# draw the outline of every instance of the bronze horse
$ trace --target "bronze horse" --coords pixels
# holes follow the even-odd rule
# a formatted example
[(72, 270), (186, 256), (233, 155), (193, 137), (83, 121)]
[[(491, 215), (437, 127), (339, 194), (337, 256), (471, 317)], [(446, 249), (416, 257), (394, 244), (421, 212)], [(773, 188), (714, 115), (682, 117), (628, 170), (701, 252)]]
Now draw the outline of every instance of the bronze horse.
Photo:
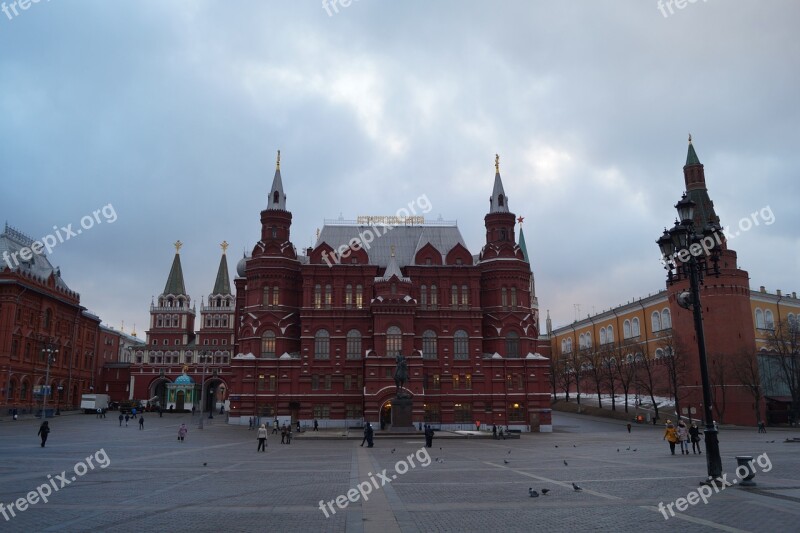
[(406, 358), (402, 355), (398, 354), (396, 357), (397, 366), (394, 375), (394, 380), (397, 388), (396, 393), (396, 397), (401, 397), (401, 392), (404, 385), (408, 379), (408, 369), (407, 362)]

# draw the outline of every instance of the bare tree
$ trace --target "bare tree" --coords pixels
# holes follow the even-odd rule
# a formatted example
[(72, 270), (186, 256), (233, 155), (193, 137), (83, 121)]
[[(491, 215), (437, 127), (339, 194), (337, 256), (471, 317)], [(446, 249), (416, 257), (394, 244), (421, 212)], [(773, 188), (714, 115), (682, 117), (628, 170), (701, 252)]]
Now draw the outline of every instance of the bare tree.
[(598, 406), (602, 409), (602, 394), (601, 389), (603, 377), (599, 352), (589, 346), (580, 350), (581, 354), (581, 370), (590, 380), (593, 384), (598, 400)]
[(663, 351), (663, 357), (658, 358), (660, 363), (664, 365), (670, 390), (675, 402), (675, 409), (676, 415), (680, 420), (681, 414), (680, 404), (681, 402), (681, 386), (688, 370), (686, 362), (686, 352), (683, 348), (684, 345), (675, 333), (672, 336), (664, 337), (658, 342), (659, 346)]
[(631, 346), (634, 351), (634, 363), (637, 367), (636, 376), (636, 383), (638, 387), (650, 396), (654, 410), (654, 423), (659, 417), (658, 403), (656, 402), (655, 395), (657, 388), (657, 361), (649, 356), (646, 345), (632, 344)]
[(712, 404), (717, 413), (719, 419), (719, 423), (724, 423), (724, 416), (726, 408), (727, 389), (730, 385), (731, 375), (731, 371), (726, 355), (715, 353), (709, 356), (710, 368), (709, 372), (712, 389), (716, 392), (713, 393)]
[(579, 405), (581, 404), (581, 381), (584, 377), (581, 368), (583, 362), (582, 359), (582, 355), (580, 350), (573, 349), (568, 356), (570, 357), (569, 364), (574, 374), (576, 389), (576, 398)]
[(617, 368), (621, 363), (617, 358), (619, 354), (615, 344), (612, 342), (600, 346), (596, 358), (600, 366), (601, 380), (606, 387), (611, 396), (611, 407), (612, 411), (616, 411), (616, 397), (617, 379), (616, 381)]
[(568, 403), (570, 397), (570, 392), (572, 385), (575, 381), (576, 376), (571, 366), (568, 354), (559, 356), (561, 357), (554, 358), (553, 365), (555, 369), (554, 374), (558, 389), (559, 387), (565, 394), (565, 398)]
[(628, 407), (628, 399), (631, 387), (635, 383), (636, 379), (637, 366), (634, 360), (634, 353), (628, 350), (629, 345), (625, 344), (621, 344), (615, 348), (619, 356), (618, 363), (615, 368), (620, 386), (623, 391), (625, 399), (625, 413), (629, 412)]
[(761, 418), (760, 405), (764, 395), (758, 364), (757, 356), (745, 350), (733, 356), (731, 360), (731, 373), (734, 380), (745, 388), (753, 398), (756, 423), (760, 423), (763, 419)]
[(773, 358), (777, 361), (778, 370), (778, 378), (788, 390), (792, 400), (790, 409), (791, 417), (790, 424), (794, 424), (800, 421), (800, 320), (782, 320), (775, 324), (765, 324), (773, 329), (767, 329), (765, 337), (769, 351), (774, 354)]

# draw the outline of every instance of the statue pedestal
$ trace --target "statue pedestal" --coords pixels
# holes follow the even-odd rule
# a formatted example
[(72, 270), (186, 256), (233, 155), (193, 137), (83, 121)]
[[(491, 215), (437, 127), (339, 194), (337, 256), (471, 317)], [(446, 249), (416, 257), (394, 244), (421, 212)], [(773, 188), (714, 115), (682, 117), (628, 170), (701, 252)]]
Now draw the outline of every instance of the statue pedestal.
[(392, 415), (392, 429), (410, 428), (414, 429), (412, 418), (412, 402), (411, 398), (394, 398), (392, 401), (391, 417)]

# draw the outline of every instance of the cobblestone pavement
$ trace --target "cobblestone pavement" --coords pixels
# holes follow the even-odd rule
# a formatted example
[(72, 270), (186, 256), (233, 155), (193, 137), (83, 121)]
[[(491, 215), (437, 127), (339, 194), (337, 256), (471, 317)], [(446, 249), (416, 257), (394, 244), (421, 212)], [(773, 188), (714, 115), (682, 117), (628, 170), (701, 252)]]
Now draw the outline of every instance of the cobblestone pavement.
[[(736, 478), (736, 455), (752, 455), (773, 466), (769, 473), (756, 463), (755, 489), (732, 486), (666, 519), (657, 507), (661, 501), (665, 506), (697, 489), (705, 471), (705, 455), (670, 455), (660, 428), (636, 425), (629, 435), (622, 422), (554, 413), (556, 431), (551, 434), (528, 434), (517, 440), (465, 439), (436, 439), (428, 457), (421, 438), (377, 439), (375, 448), (359, 447), (360, 440), (297, 438), (288, 447), (270, 434), (266, 453), (257, 453), (255, 432), (243, 427), (226, 426), (221, 418), (207, 421), (202, 431), (189, 415), (145, 415), (144, 431), (134, 420), (122, 428), (112, 412), (106, 420), (89, 415), (62, 416), (51, 420), (52, 433), (45, 449), (38, 445), (36, 420), (0, 421), (0, 501), (9, 520), (0, 515), (1, 531), (241, 531), (343, 531), (388, 533), (392, 531), (682, 531), (797, 531), (800, 515), (800, 444), (782, 442), (787, 437), (799, 436), (800, 432), (772, 430), (765, 435), (749, 429), (723, 429), (720, 434), (724, 469), (730, 482)], [(34, 491), (32, 504), (22, 511), (16, 502), (47, 482), (56, 487), (45, 504)], [(176, 439), (179, 423), (186, 422), (190, 430), (183, 444)], [(551, 489), (547, 496), (528, 497), (528, 487)], [(360, 486), (367, 495), (367, 501), (355, 490)], [(575, 493), (572, 482), (584, 489)], [(347, 502), (348, 490), (355, 501)]]

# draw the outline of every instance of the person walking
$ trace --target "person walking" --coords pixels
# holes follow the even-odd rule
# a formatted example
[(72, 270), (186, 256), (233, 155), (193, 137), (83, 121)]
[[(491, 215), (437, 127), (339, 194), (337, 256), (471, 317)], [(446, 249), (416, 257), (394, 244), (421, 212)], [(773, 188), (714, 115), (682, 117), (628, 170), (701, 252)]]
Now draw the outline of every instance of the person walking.
[(702, 454), (700, 447), (700, 440), (701, 440), (698, 426), (693, 421), (689, 430), (690, 439), (692, 443), (692, 447), (693, 453), (698, 454)]
[(128, 427), (128, 423), (130, 418), (128, 414), (126, 414), (124, 418), (125, 420), (125, 426)]
[(132, 418), (135, 419), (137, 418), (137, 410), (138, 409), (134, 408), (132, 410)]
[(497, 428), (496, 424), (494, 424), (492, 429), (493, 439), (496, 440), (497, 438)]
[(41, 447), (45, 447), (45, 444), (47, 440), (50, 430), (49, 426), (49, 422), (45, 420), (42, 423), (40, 427), (37, 435), (41, 437)]
[(139, 429), (142, 430), (143, 430), (144, 420), (142, 415), (140, 415), (138, 425), (139, 423)]
[(688, 446), (688, 440), (689, 434), (688, 429), (684, 421), (680, 420), (677, 428), (678, 438), (680, 445), (682, 455), (689, 455)]
[(253, 429), (254, 421), (253, 417), (249, 417), (249, 426), (248, 430), (252, 430)]
[(286, 439), (287, 429), (285, 422), (281, 428), (281, 444), (285, 444), (286, 443)]
[(292, 435), (292, 428), (290, 424), (287, 429), (286, 443), (287, 445), (291, 443)]
[(662, 440), (666, 440), (669, 442), (671, 454), (675, 456), (675, 445), (678, 441), (678, 434), (676, 429), (671, 420), (667, 420), (665, 432)]
[(318, 431), (318, 420), (316, 419), (314, 419), (313, 424), (313, 431)]
[(363, 447), (364, 443), (367, 442), (367, 438), (368, 432), (370, 425), (368, 422), (364, 427), (363, 434), (363, 438), (361, 443), (360, 446)]
[(185, 423), (182, 423), (178, 431), (178, 440), (182, 442), (183, 442), (188, 432), (188, 429)]
[(123, 413), (122, 415), (121, 412), (118, 418), (119, 418), (119, 426), (122, 427), (122, 423), (124, 419)]
[(267, 436), (268, 433), (265, 424), (261, 424), (260, 428), (258, 430), (257, 434), (258, 446), (257, 451), (261, 451), (265, 452)]
[(627, 423), (627, 429), (628, 433), (631, 433), (632, 426), (631, 423)]
[(374, 446), (374, 431), (370, 423), (367, 428), (366, 438), (368, 446), (370, 448)]
[(758, 429), (758, 433), (762, 433), (767, 434), (765, 422), (763, 420), (759, 422)]
[(277, 417), (276, 416), (273, 423), (272, 434), (277, 434), (278, 432), (279, 426), (279, 422)]

